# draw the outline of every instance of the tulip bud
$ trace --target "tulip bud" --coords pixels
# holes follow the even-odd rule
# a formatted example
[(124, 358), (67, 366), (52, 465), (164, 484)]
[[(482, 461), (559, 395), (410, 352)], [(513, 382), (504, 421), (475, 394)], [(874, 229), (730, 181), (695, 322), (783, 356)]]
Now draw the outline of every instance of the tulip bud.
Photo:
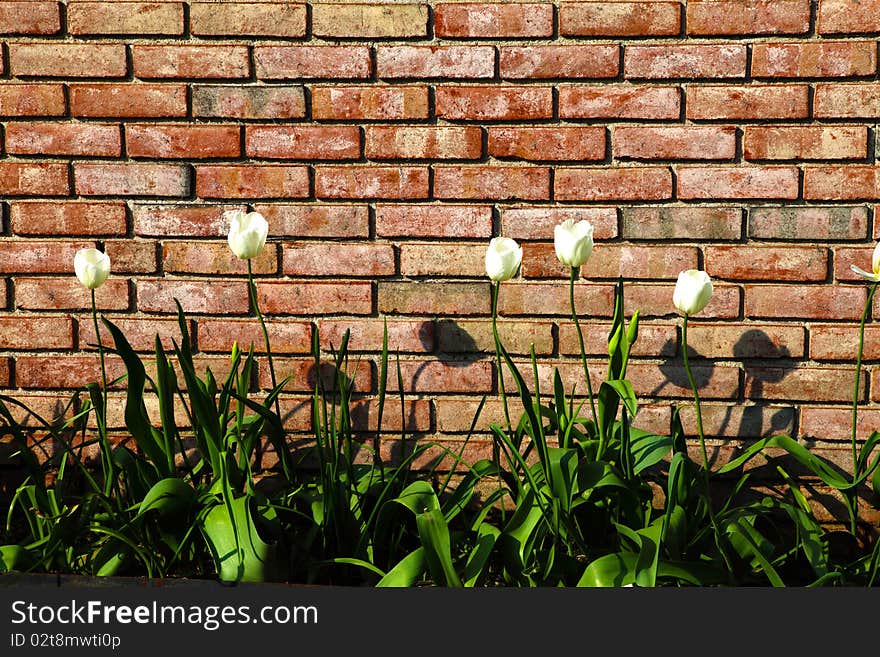
[(594, 228), (590, 222), (583, 220), (576, 223), (570, 218), (554, 228), (554, 243), (556, 256), (562, 263), (571, 267), (579, 267), (587, 261), (591, 254), (593, 247), (593, 232)]
[(107, 278), (110, 272), (110, 259), (108, 255), (94, 248), (86, 248), (77, 251), (74, 258), (74, 267), (75, 273), (82, 285), (89, 289), (95, 289), (101, 286)]
[(522, 249), (515, 240), (504, 237), (497, 237), (490, 240), (485, 257), (485, 265), (487, 274), (492, 281), (497, 282), (509, 280), (515, 275), (520, 266), (522, 259)]
[(673, 303), (679, 311), (688, 315), (696, 314), (705, 308), (708, 303), (713, 292), (713, 286), (709, 276), (705, 271), (695, 270), (687, 270), (680, 273), (673, 293)]
[(872, 258), (872, 267), (873, 273), (869, 273), (855, 265), (851, 265), (851, 269), (860, 276), (868, 280), (876, 282), (880, 280), (880, 242), (878, 242), (874, 250)]
[(256, 212), (246, 213), (239, 211), (226, 211), (223, 217), (230, 222), (228, 242), (231, 249), (236, 256), (241, 259), (248, 259), (256, 257), (264, 246), (268, 232), (268, 223), (260, 213)]

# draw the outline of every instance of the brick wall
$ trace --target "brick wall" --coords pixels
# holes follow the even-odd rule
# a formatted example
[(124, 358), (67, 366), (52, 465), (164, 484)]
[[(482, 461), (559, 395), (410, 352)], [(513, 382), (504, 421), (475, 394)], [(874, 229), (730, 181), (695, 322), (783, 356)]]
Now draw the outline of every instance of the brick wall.
[[(878, 67), (879, 0), (731, 0), (490, 3), (102, 2), (0, 1), (0, 83), (3, 311), (0, 315), (0, 387), (48, 414), (65, 391), (99, 375), (86, 293), (71, 272), (75, 249), (96, 244), (110, 253), (114, 274), (97, 293), (97, 304), (146, 352), (155, 335), (176, 336), (173, 298), (189, 313), (202, 361), (222, 373), (232, 340), (262, 342), (247, 296), (245, 266), (226, 249), (223, 209), (257, 209), (270, 221), (270, 244), (254, 264), (261, 307), (268, 316), (280, 376), (293, 375), (285, 403), (291, 430), (307, 430), (311, 331), (317, 326), (324, 344), (338, 343), (346, 327), (361, 358), (355, 377), (359, 391), (375, 393), (383, 317), (400, 356), (409, 430), (456, 443), (468, 429), (482, 393), (490, 394), (484, 419), (500, 418), (490, 327), (490, 290), (481, 261), (488, 238), (502, 233), (524, 244), (522, 276), (502, 287), (502, 340), (524, 363), (533, 342), (546, 391), (555, 366), (571, 385), (579, 375), (577, 338), (568, 319), (567, 274), (552, 254), (552, 227), (564, 218), (589, 219), (596, 227), (597, 245), (576, 289), (596, 377), (600, 376), (614, 280), (626, 277), (627, 306), (645, 317), (630, 378), (644, 401), (639, 423), (667, 431), (671, 404), (689, 403), (670, 292), (680, 269), (704, 268), (716, 281), (716, 294), (691, 331), (708, 432), (728, 443), (771, 431), (794, 432), (830, 448), (848, 437), (858, 319), (868, 290), (848, 266), (870, 267), (880, 196), (876, 135), (880, 103)], [(880, 425), (880, 327), (867, 329), (861, 436)], [(357, 411), (359, 427), (375, 424), (376, 406), (367, 399)], [(268, 386), (268, 369), (263, 362), (255, 386)], [(389, 429), (404, 423), (398, 412), (387, 412)], [(488, 442), (475, 441), (472, 455), (486, 450)]]

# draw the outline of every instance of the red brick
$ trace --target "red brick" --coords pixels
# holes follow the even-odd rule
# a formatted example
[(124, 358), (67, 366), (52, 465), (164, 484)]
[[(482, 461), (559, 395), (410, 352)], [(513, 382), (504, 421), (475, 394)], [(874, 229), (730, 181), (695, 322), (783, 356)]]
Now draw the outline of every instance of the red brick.
[(94, 247), (95, 243), (88, 241), (49, 241), (29, 239), (25, 240), (13, 240), (5, 239), (0, 250), (0, 273), (68, 273), (72, 271), (75, 252), (82, 248)]
[(134, 76), (141, 78), (245, 78), (250, 76), (249, 52), (247, 46), (226, 46), (204, 45), (188, 46), (166, 45), (143, 45), (137, 44), (132, 47)]
[[(227, 242), (196, 242), (187, 240), (185, 241), (166, 241), (162, 243), (163, 271), (169, 273), (220, 274), (226, 275), (247, 274), (247, 262), (235, 256)], [(278, 273), (276, 244), (266, 244), (258, 256), (250, 260), (255, 275)]]
[[(30, 277), (17, 277), (15, 283), (15, 307), (28, 310), (83, 310), (91, 308), (90, 290), (81, 285), (72, 272), (71, 263), (71, 274), (62, 278)], [(126, 310), (129, 306), (128, 281), (114, 277), (111, 272), (111, 277), (99, 288), (95, 290), (96, 305), (99, 310)]]
[(175, 300), (179, 301), (185, 313), (202, 313), (231, 315), (248, 313), (250, 305), (246, 281), (237, 282), (216, 280), (142, 279), (137, 281), (137, 309), (143, 312), (172, 314), (176, 312)]
[[(676, 356), (678, 349), (677, 324), (652, 324), (640, 323), (637, 340), (632, 347), (631, 355), (636, 356), (645, 356), (653, 358), (670, 358)], [(580, 322), (581, 331), (583, 335), (585, 352), (589, 356), (600, 356), (607, 357), (610, 323)], [(580, 355), (580, 348), (578, 334), (575, 325), (570, 322), (559, 322), (559, 354)]]
[(878, 104), (880, 104), (880, 84), (875, 83), (855, 84), (826, 84), (816, 84), (814, 99), (814, 114), (816, 118), (859, 118), (872, 119), (876, 117)]
[[(779, 434), (794, 435), (795, 423), (797, 412), (795, 408), (785, 405), (765, 403), (747, 402), (735, 405), (705, 404), (701, 406), (705, 438), (740, 439), (752, 441), (756, 438)], [(682, 407), (681, 419), (686, 435), (693, 439), (697, 436), (696, 416), (693, 403)], [(724, 448), (716, 448), (709, 452), (710, 466), (731, 460), (732, 456), (739, 455), (740, 450), (727, 457)], [(692, 440), (689, 445), (692, 459), (701, 462), (702, 458), (699, 446)], [(667, 421), (657, 427), (657, 432), (668, 431), (669, 423)]]
[(40, 236), (77, 236), (124, 235), (126, 231), (126, 207), (124, 203), (114, 202), (82, 202), (78, 201), (56, 202), (34, 202), (13, 202), (10, 207), (10, 221), (12, 233), (17, 235)]
[(6, 83), (0, 86), (0, 116), (22, 117), (27, 116), (60, 116), (65, 114), (66, 104), (64, 93), (64, 86), (60, 84), (26, 84)]
[[(812, 324), (809, 326), (810, 342), (809, 358), (817, 360), (842, 360), (854, 362), (858, 352), (859, 334), (859, 324), (844, 325), (836, 324)], [(863, 358), (867, 360), (875, 360), (880, 358), (880, 327), (869, 325), (865, 327), (863, 350)]]
[(851, 0), (820, 0), (818, 8), (817, 21), (817, 31), (821, 34), (850, 33), (880, 32), (880, 2), (876, 0), (859, 0), (855, 3)]
[(836, 42), (792, 43), (767, 43), (753, 45), (751, 73), (753, 77), (843, 77), (873, 75), (877, 69), (877, 59), (876, 44), (870, 41), (842, 41)]
[(186, 159), (195, 159), (221, 157), (238, 157), (241, 152), (238, 126), (228, 125), (184, 125), (127, 124), (125, 128), (126, 132), (126, 147), (129, 157), (136, 157)]
[(402, 120), (427, 118), (429, 113), (428, 92), (427, 87), (408, 86), (386, 86), (382, 87), (316, 87), (312, 89), (312, 115), (314, 119), (357, 120)]
[(369, 213), (366, 205), (296, 204), (256, 204), (254, 209), (264, 215), (269, 223), (269, 235), (285, 237), (294, 235), (300, 237), (318, 237), (365, 238), (369, 236)]
[(850, 166), (806, 167), (804, 171), (804, 199), (812, 199), (845, 200), (876, 199), (880, 198), (880, 166), (854, 165)]
[(192, 85), (192, 97), (193, 117), (220, 117), (230, 119), (280, 119), (303, 118), (305, 114), (305, 100), (303, 87), (274, 85), (270, 86), (252, 86)]
[(394, 248), (389, 244), (363, 243), (285, 242), (282, 248), (283, 274), (294, 276), (376, 277), (393, 275), (395, 271)]
[(739, 245), (735, 246), (705, 246), (705, 270), (712, 276), (724, 279), (743, 280), (797, 281), (823, 281), (827, 277), (829, 256), (827, 249), (815, 247), (757, 246), (751, 247)]
[(490, 78), (494, 77), (495, 49), (489, 46), (387, 46), (379, 45), (376, 50), (377, 74), (379, 78), (442, 78), (449, 79)]
[(319, 166), (315, 168), (315, 195), (319, 198), (370, 198), (415, 199), (428, 197), (429, 184), (427, 167), (407, 166), (395, 167), (359, 166)]
[(434, 322), (429, 320), (399, 320), (384, 318), (368, 318), (366, 319), (320, 319), (317, 324), (322, 348), (326, 350), (331, 347), (338, 349), (342, 342), (345, 332), (349, 331), (348, 347), (350, 351), (365, 351), (380, 352), (386, 323), (387, 323), (389, 355), (397, 351), (408, 352), (430, 352), (434, 350), (437, 339)]
[(173, 2), (88, 2), (72, 1), (67, 3), (67, 26), (70, 34), (83, 34), (182, 35), (184, 30), (184, 18), (183, 3)]
[(750, 317), (824, 319), (855, 319), (859, 318), (866, 299), (867, 290), (865, 286), (856, 287), (829, 285), (745, 285), (745, 316)]
[(376, 235), (384, 237), (396, 237), (400, 236), (423, 237), (476, 238), (488, 239), (492, 234), (492, 206), (450, 205), (411, 205), (391, 204), (387, 205), (377, 204), (376, 209)]
[[(627, 378), (632, 381), (636, 395), (666, 398), (677, 398), (692, 399), (693, 395), (684, 367), (676, 364), (660, 364), (633, 362), (629, 365)], [(691, 365), (694, 378), (699, 384), (703, 384), (699, 391), (701, 399), (719, 399), (736, 400), (739, 389), (739, 367), (723, 364), (703, 365), (698, 362)]]
[(222, 217), (225, 210), (246, 210), (245, 206), (189, 205), (166, 205), (138, 204), (133, 207), (133, 226), (135, 235), (158, 236), (197, 236), (201, 237), (225, 235), (228, 228), (228, 221)]
[(313, 35), (321, 37), (366, 38), (415, 37), (427, 36), (428, 24), (428, 9), (426, 4), (356, 4), (314, 3), (312, 7), (311, 18)]
[[(153, 317), (120, 317), (114, 316), (109, 320), (121, 330), (134, 350), (138, 351), (155, 353), (155, 343), (157, 335), (164, 350), (172, 350), (175, 340), (180, 346), (182, 338), (177, 318), (161, 319)], [(79, 333), (79, 348), (85, 350), (97, 350), (97, 340), (91, 315), (84, 315), (78, 319)], [(102, 342), (105, 348), (114, 344), (112, 335), (103, 323), (98, 323)], [(191, 322), (187, 321), (187, 327), (192, 336)]]
[(860, 159), (866, 157), (867, 152), (868, 130), (865, 126), (747, 126), (743, 132), (744, 136), (743, 147), (745, 159), (752, 160), (772, 159), (801, 160)]
[(126, 50), (125, 45), (89, 43), (44, 42), (40, 43), (10, 43), (10, 70), (14, 76), (72, 77), (124, 77), (127, 72)]
[(581, 78), (615, 78), (619, 72), (619, 47), (615, 45), (606, 45), (581, 44), (577, 45), (518, 46), (503, 46), (499, 48), (500, 74), (503, 79)]
[[(750, 366), (747, 370), (747, 377), (752, 379), (751, 385), (746, 385), (746, 398), (753, 399), (791, 400), (796, 401), (807, 399), (813, 401), (844, 401), (852, 399), (854, 374), (851, 368), (813, 367), (772, 367)], [(860, 393), (860, 398), (865, 399), (864, 386)], [(862, 387), (867, 377), (863, 376)]]
[(360, 130), (355, 126), (282, 126), (276, 125), (250, 126), (246, 127), (245, 151), (248, 156), (258, 158), (301, 160), (334, 160), (357, 159), (360, 155)]
[(475, 165), (473, 166), (438, 166), (434, 168), (434, 197), (444, 199), (497, 199), (501, 200), (520, 199), (549, 199), (550, 189), (550, 169), (546, 167)]
[(347, 79), (369, 77), (371, 72), (370, 51), (369, 47), (356, 45), (332, 46), (313, 46), (286, 45), (282, 46), (254, 46), (254, 57), (257, 78), (264, 79), (340, 78)]
[(732, 126), (665, 126), (661, 127), (647, 126), (619, 126), (614, 129), (612, 140), (614, 158), (651, 159), (733, 159), (736, 154), (736, 128)]
[(749, 237), (763, 239), (810, 240), (838, 240), (863, 239), (867, 238), (868, 212), (866, 207), (794, 207), (788, 208), (769, 207), (751, 209), (749, 213)]
[[(465, 399), (443, 396), (435, 400), (438, 429), (446, 434), (463, 433), (470, 433), (473, 424), (475, 434), (488, 433), (490, 424), (497, 423), (502, 426), (505, 424), (504, 405), (499, 398), (489, 397), (482, 401), (473, 398)], [(508, 400), (509, 413), (515, 413), (517, 400)], [(477, 410), (481, 409), (478, 417)], [(474, 440), (472, 444), (478, 442)], [(479, 441), (483, 443), (488, 441)]]
[(702, 120), (711, 119), (783, 119), (806, 118), (809, 113), (809, 87), (805, 85), (783, 85), (707, 86), (689, 86), (686, 91), (687, 108), (686, 113), (688, 119)]
[(524, 87), (452, 86), (441, 86), (436, 89), (436, 113), (438, 117), (453, 120), (525, 120), (553, 117), (553, 96), (551, 87), (535, 86)]
[(112, 268), (115, 273), (155, 273), (158, 267), (157, 262), (157, 243), (150, 240), (118, 239), (104, 242), (105, 250), (113, 264)]
[(681, 14), (680, 4), (676, 2), (615, 2), (565, 2), (560, 5), (559, 16), (560, 33), (564, 36), (631, 37), (664, 36), (677, 36), (680, 30)]
[(559, 113), (561, 118), (569, 119), (586, 118), (646, 119), (678, 119), (680, 115), (680, 91), (678, 87), (615, 86), (560, 86), (559, 91)]
[(400, 274), (407, 277), (420, 276), (436, 276), (479, 277), (485, 275), (485, 259), (486, 248), (485, 244), (439, 243), (405, 243), (400, 246)]
[[(473, 353), (494, 354), (495, 346), (491, 320), (443, 320), (438, 323), (439, 352), (444, 353)], [(533, 345), (536, 354), (543, 355), (553, 354), (554, 348), (553, 332), (554, 323), (549, 321), (538, 321), (502, 320), (497, 322), (497, 328), (500, 340), (509, 353), (529, 354)], [(608, 353), (606, 347), (603, 353)]]
[(482, 130), (475, 126), (444, 126), (440, 127), (402, 126), (370, 126), (365, 129), (366, 149), (366, 157), (370, 159), (479, 159), (482, 154)]
[(391, 282), (379, 281), (378, 286), (378, 312), (383, 313), (426, 315), (444, 317), (450, 315), (484, 315), (490, 313), (490, 289), (488, 283), (438, 282)]
[(187, 112), (187, 91), (185, 85), (165, 84), (122, 83), (118, 84), (70, 84), (70, 103), (72, 115), (86, 117), (119, 117), (123, 118), (136, 117), (185, 117)]
[[(801, 406), (800, 433), (807, 438), (813, 437), (824, 441), (837, 440), (849, 440), (851, 435), (852, 409), (851, 405), (845, 408)], [(880, 421), (877, 408), (860, 408), (856, 418), (857, 438), (868, 437), (873, 432)]]
[(205, 198), (236, 198), (247, 199), (272, 197), (277, 198), (301, 198), (309, 196), (309, 171), (307, 166), (281, 165), (243, 165), (200, 165), (196, 167), (196, 195)]
[(626, 48), (624, 62), (624, 77), (629, 78), (659, 79), (672, 78), (732, 78), (745, 77), (748, 55), (744, 44), (729, 44), (713, 45), (653, 45), (649, 46), (633, 45)]
[(59, 163), (19, 162), (7, 162), (0, 162), (0, 194), (12, 196), (60, 196), (67, 195), (70, 189), (68, 168), (67, 164)]
[[(490, 392), (493, 388), (494, 377), (492, 364), (488, 362), (452, 361), (421, 361), (401, 360), (399, 364), (404, 391), (408, 393), (440, 392), (447, 393), (466, 393), (478, 394), (484, 392)], [(399, 391), (397, 376), (388, 376), (388, 393), (395, 393)]]
[[(16, 383), (18, 387), (29, 389), (77, 389), (90, 382), (101, 382), (102, 378), (100, 360), (97, 354), (83, 356), (66, 354), (47, 356), (39, 355), (17, 356), (16, 361)], [(104, 359), (108, 383), (126, 373), (124, 363), (116, 356), (109, 355)]]
[(802, 358), (805, 354), (805, 329), (800, 326), (765, 324), (706, 324), (699, 321), (689, 326), (688, 337), (688, 347), (706, 358), (765, 359), (790, 358)]
[(434, 6), (434, 32), (437, 37), (472, 38), (549, 37), (553, 35), (553, 5), (548, 3), (481, 3), (439, 3)]
[(696, 239), (719, 241), (740, 239), (742, 235), (742, 211), (737, 208), (693, 207), (651, 207), (642, 206), (623, 209), (623, 237), (629, 239), (671, 240)]
[(189, 175), (186, 167), (172, 164), (138, 163), (98, 163), (76, 162), (75, 167), (76, 193), (84, 195), (185, 196), (189, 194)]
[(43, 2), (28, 0), (26, 1), (8, 1), (0, 2), (0, 34), (48, 35), (59, 33), (61, 28), (60, 15), (60, 2)]
[[(260, 323), (256, 319), (240, 320), (214, 319), (204, 318), (198, 320), (197, 326), (198, 344), (201, 351), (230, 353), (234, 342), (238, 342), (240, 348), (247, 350), (252, 343), (255, 353), (265, 353), (265, 341)], [(311, 353), (312, 327), (309, 322), (299, 321), (267, 321), (266, 326), (269, 337), (269, 341), (273, 354)]]
[(589, 207), (538, 206), (532, 207), (514, 206), (501, 209), (501, 234), (519, 240), (548, 240), (553, 238), (555, 226), (569, 219), (576, 222), (583, 220), (589, 221), (594, 226), (594, 238), (598, 240), (609, 239), (617, 236), (617, 211), (613, 208)]
[(672, 197), (672, 175), (667, 167), (640, 167), (606, 168), (557, 168), (554, 184), (554, 197), (558, 200), (650, 200), (667, 199)]
[(365, 281), (325, 282), (284, 280), (286, 281), (262, 281), (257, 287), (257, 297), (260, 309), (265, 313), (276, 315), (292, 314), (305, 316), (342, 313), (354, 315), (367, 315), (372, 313), (373, 298), (372, 283)]
[(731, 166), (727, 167), (682, 167), (678, 168), (677, 191), (679, 199), (760, 198), (797, 199), (799, 184), (799, 170), (795, 167), (750, 167)]
[(840, 281), (855, 281), (860, 282), (865, 280), (853, 271), (852, 272), (851, 265), (856, 265), (865, 270), (871, 271), (873, 247), (839, 247), (834, 250), (834, 279)]
[[(498, 302), (499, 314), (507, 316), (540, 316), (551, 315), (571, 317), (571, 311), (568, 286), (555, 282), (551, 283), (541, 282), (516, 282), (506, 284), (501, 287)], [(579, 283), (575, 287), (575, 306), (579, 316), (611, 317), (613, 310), (613, 285)]]
[[(674, 285), (652, 285), (641, 282), (635, 284), (625, 283), (624, 287), (625, 309), (628, 314), (638, 309), (643, 318), (667, 316), (676, 312), (672, 302)], [(735, 319), (740, 317), (741, 294), (739, 286), (725, 284), (721, 282), (716, 282), (711, 300), (699, 316), (702, 319), (712, 318), (717, 319)]]
[[(381, 432), (386, 433), (393, 433), (398, 441), (401, 431), (424, 433), (431, 430), (431, 400), (401, 400), (392, 398), (386, 399), (381, 422)], [(312, 397), (301, 398), (282, 396), (280, 402), (285, 430), (290, 431), (311, 432), (313, 427)], [(379, 430), (378, 401), (375, 397), (353, 399), (350, 405), (350, 415), (352, 427), (356, 432)], [(267, 467), (266, 458), (271, 455), (271, 449), (264, 453), (264, 467)], [(379, 445), (384, 459), (386, 453), (382, 450), (385, 440)]]
[(284, 2), (226, 2), (222, 3), (210, 2), (191, 2), (190, 7), (190, 29), (192, 34), (200, 36), (230, 36), (238, 38), (245, 36), (268, 37), (303, 37), (306, 33), (307, 12), (305, 3), (299, 4)]
[(32, 351), (38, 349), (73, 349), (73, 322), (70, 316), (10, 315), (2, 315), (0, 319), (0, 349), (9, 350), (21, 350)]
[(567, 127), (553, 126), (555, 127), (489, 127), (488, 151), (491, 157), (505, 157), (535, 161), (566, 160), (604, 160), (606, 148), (605, 129), (599, 126)]
[(739, 35), (762, 34), (806, 34), (810, 28), (810, 0), (690, 0), (686, 5), (687, 34), (692, 35)]
[(5, 124), (6, 152), (13, 154), (117, 157), (121, 155), (121, 137), (119, 125), (110, 125), (78, 123), (52, 123), (23, 122)]
[[(278, 358), (273, 360), (278, 380), (290, 377), (285, 387), (287, 391), (305, 392), (313, 390), (318, 382), (315, 361), (311, 358)], [(346, 377), (354, 388), (355, 392), (371, 392), (373, 385), (372, 364), (366, 360), (349, 364), (345, 372)], [(337, 370), (331, 361), (323, 360), (319, 368), (321, 384), (324, 390), (330, 391), (336, 384)], [(268, 366), (263, 360), (260, 364), (259, 373), (259, 386), (263, 389), (269, 389), (272, 383)]]
[[(581, 277), (592, 279), (616, 278), (623, 276), (629, 279), (676, 279), (680, 271), (696, 268), (698, 263), (698, 250), (692, 247), (642, 246), (607, 244), (595, 248), (592, 258), (581, 268)], [(530, 245), (529, 256), (523, 263), (523, 275), (528, 278), (545, 277), (569, 278), (569, 269), (561, 264), (556, 257), (554, 247), (552, 243)]]

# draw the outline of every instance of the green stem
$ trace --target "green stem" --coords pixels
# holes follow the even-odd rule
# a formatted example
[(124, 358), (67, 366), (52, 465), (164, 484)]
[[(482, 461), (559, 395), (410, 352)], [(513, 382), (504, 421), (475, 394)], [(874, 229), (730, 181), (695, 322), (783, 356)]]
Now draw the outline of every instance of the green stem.
[(105, 471), (104, 492), (108, 497), (115, 483), (115, 476), (112, 457), (107, 432), (107, 380), (104, 350), (97, 316), (95, 294), (95, 289), (91, 289), (91, 307), (93, 323), (98, 347), (100, 361), (102, 380), (101, 408), (96, 410), (98, 429), (102, 450), (102, 456)]
[[(251, 259), (247, 259), (248, 276), (249, 290), (252, 304), (261, 326), (264, 338), (269, 366), (271, 382), (273, 391), (277, 387), (277, 383), (269, 337), (266, 325), (258, 304), (255, 284), (253, 276), (252, 265)], [(277, 395), (275, 401), (275, 407), (279, 420), (281, 421), (280, 403)]]
[(599, 436), (599, 444), (596, 459), (600, 459), (604, 450), (604, 444), (605, 440), (604, 431), (598, 420), (598, 416), (595, 403), (588, 363), (586, 358), (584, 341), (575, 304), (574, 294), (575, 282), (577, 275), (577, 268), (572, 267), (570, 274), (570, 285), (569, 293), (572, 318), (575, 325), (578, 336), (581, 359), (583, 366), (591, 409), (593, 421)]
[[(860, 324), (858, 351), (856, 364), (851, 423), (851, 437), (853, 472), (853, 482), (858, 478), (860, 469), (858, 463), (857, 446), (857, 408), (859, 397), (860, 378), (864, 344), (864, 332), (867, 319), (872, 307), (872, 301), (880, 281), (871, 286), (863, 311)], [(851, 530), (855, 533), (858, 520), (858, 505), (857, 502), (854, 506), (851, 522)]]
[(492, 327), (495, 347), (495, 351), (498, 370), (499, 388), (503, 403), (507, 432), (511, 430), (511, 425), (504, 381), (499, 335), (497, 327), (497, 307), (500, 290), (500, 282), (494, 282), (491, 287), (492, 297)]

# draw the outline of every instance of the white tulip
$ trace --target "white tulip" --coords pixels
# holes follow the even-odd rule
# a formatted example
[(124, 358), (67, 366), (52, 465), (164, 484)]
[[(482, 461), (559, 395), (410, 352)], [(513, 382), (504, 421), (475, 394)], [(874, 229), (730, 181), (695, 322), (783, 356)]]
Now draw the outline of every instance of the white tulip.
[(492, 281), (497, 282), (509, 280), (515, 275), (521, 264), (523, 251), (514, 239), (503, 237), (496, 237), (491, 239), (486, 252), (485, 261), (486, 273)]
[(696, 314), (705, 308), (708, 303), (713, 292), (713, 286), (709, 276), (705, 271), (697, 270), (687, 270), (680, 273), (673, 294), (673, 303), (679, 311), (688, 315)]
[(94, 248), (85, 248), (77, 251), (74, 257), (74, 267), (75, 273), (80, 282), (88, 289), (95, 289), (101, 286), (107, 278), (110, 272), (110, 259), (108, 255)]
[(589, 221), (583, 220), (576, 223), (570, 218), (554, 228), (554, 243), (556, 256), (562, 263), (571, 267), (579, 267), (587, 261), (591, 254), (593, 247), (593, 235), (594, 227)]
[(855, 265), (851, 265), (851, 269), (860, 276), (868, 280), (875, 282), (880, 281), (880, 242), (878, 242), (874, 250), (872, 258), (872, 267), (873, 273), (869, 273)]
[(223, 217), (230, 222), (228, 242), (231, 249), (236, 256), (241, 259), (248, 259), (256, 257), (260, 252), (265, 244), (268, 233), (268, 221), (258, 212), (245, 213), (240, 211), (226, 211)]

